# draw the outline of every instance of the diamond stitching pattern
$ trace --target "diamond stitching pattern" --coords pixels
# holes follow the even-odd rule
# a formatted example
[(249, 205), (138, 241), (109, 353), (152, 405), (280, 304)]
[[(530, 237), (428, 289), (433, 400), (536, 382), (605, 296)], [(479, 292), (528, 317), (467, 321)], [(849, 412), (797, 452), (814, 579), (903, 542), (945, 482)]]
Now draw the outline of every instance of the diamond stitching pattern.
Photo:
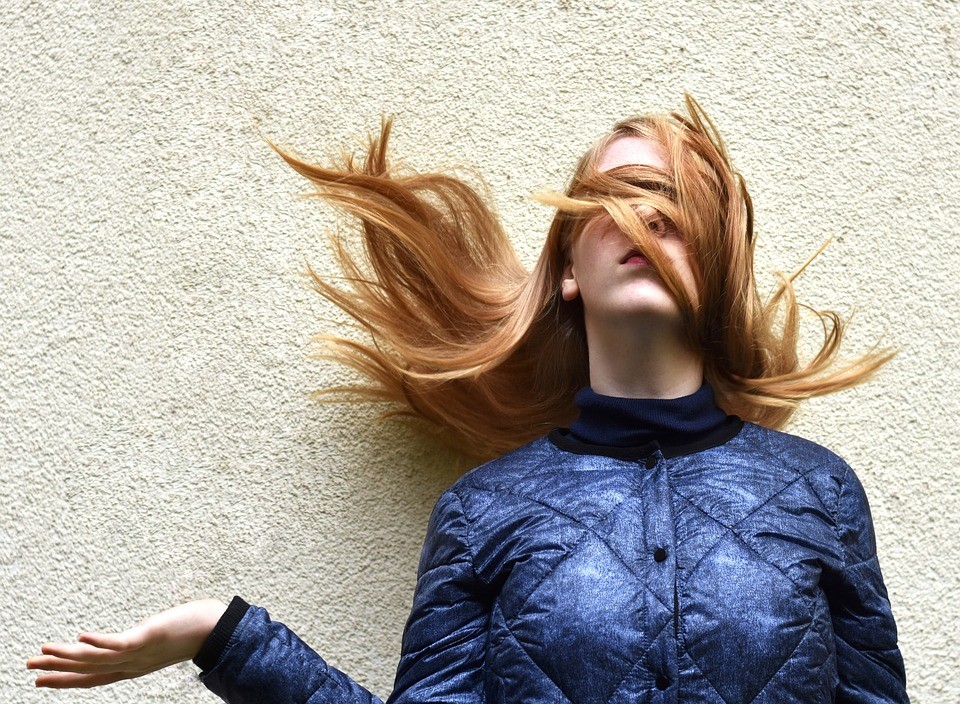
[(832, 516), (834, 512), (826, 506), (822, 499), (817, 491), (810, 482), (809, 478), (807, 476), (809, 472), (801, 474), (802, 478), (807, 485), (818, 502), (821, 506), (827, 515)]
[(673, 622), (669, 619), (657, 632), (651, 639), (650, 644), (646, 647), (638, 658), (634, 662), (614, 688), (610, 696), (607, 700), (608, 704), (619, 690), (625, 680), (633, 673), (636, 668), (644, 659), (663, 632)]
[[(746, 546), (752, 550), (754, 549), (746, 544), (736, 532), (736, 527), (754, 515), (768, 504), (770, 500), (790, 487), (804, 476), (800, 475), (788, 482), (731, 525), (726, 524), (701, 507), (691, 499), (671, 485), (672, 492), (684, 500), (705, 516), (731, 533)], [(703, 559), (726, 537), (726, 533), (708, 548), (693, 566), (688, 571), (693, 572)], [(780, 568), (763, 558), (769, 564), (782, 572)]]
[[(656, 640), (665, 629), (674, 622), (672, 618), (664, 614), (662, 619), (664, 623), (653, 633), (644, 633), (638, 638), (639, 642), (632, 643), (636, 648), (614, 650), (618, 655), (623, 656), (623, 661), (632, 652), (637, 652), (636, 658), (630, 657), (629, 661), (617, 665), (617, 672), (623, 668), (623, 674), (615, 685), (611, 682), (606, 684), (602, 689), (609, 690), (612, 696), (616, 691), (623, 679), (629, 675), (635, 668), (638, 662), (642, 662), (649, 652), (652, 647), (656, 644)], [(539, 653), (527, 651), (528, 657), (535, 660), (536, 657), (543, 657), (545, 652), (550, 652), (547, 650)], [(591, 685), (596, 694), (601, 694), (599, 679)], [(511, 628), (511, 634), (522, 646), (523, 642), (520, 635)], [(600, 541), (593, 542), (595, 548), (601, 547), (605, 551), (609, 551), (608, 547)], [(638, 603), (638, 613), (641, 614), (647, 610), (642, 601)], [(529, 639), (532, 633), (535, 638), (536, 634), (528, 629), (520, 629), (525, 632), (524, 638)], [(636, 580), (630, 586), (643, 586), (645, 591), (649, 591), (645, 584)], [(640, 615), (637, 620), (640, 623), (647, 623), (649, 619), (644, 615)], [(612, 670), (606, 669), (602, 671), (610, 675), (615, 673)], [(634, 593), (639, 597), (644, 591), (638, 590)], [(594, 536), (592, 532), (587, 532), (586, 537)], [(550, 574), (554, 574), (556, 570), (551, 568)], [(538, 646), (544, 646), (544, 642), (538, 642)], [(523, 609), (518, 609), (516, 613), (520, 614)], [(535, 610), (539, 610), (540, 604), (538, 603)], [(553, 677), (551, 681), (557, 681)], [(531, 596), (535, 593), (536, 592), (531, 592)], [(542, 670), (543, 666), (538, 666)], [(571, 550), (571, 554), (575, 551)], [(624, 580), (628, 579), (624, 576)]]
[(548, 509), (573, 524), (584, 527), (584, 531), (574, 544), (543, 576), (537, 583), (517, 611), (522, 610), (530, 596), (535, 593), (544, 580), (548, 578), (564, 561), (567, 557), (574, 553), (587, 537), (591, 534), (603, 543), (608, 549), (624, 566), (639, 583), (668, 611), (673, 611), (673, 606), (664, 602), (660, 595), (650, 589), (643, 579), (642, 575), (638, 575), (633, 568), (607, 540), (594, 529), (611, 518), (631, 496), (640, 498), (636, 484), (631, 484), (626, 497), (621, 501), (614, 505), (612, 509), (592, 523), (588, 524), (576, 517), (571, 516), (548, 504), (532, 497), (514, 492), (503, 490), (498, 491), (476, 487), (477, 490), (502, 495), (508, 495), (531, 502)]
[[(709, 514), (701, 508), (681, 495), (686, 500), (697, 510), (721, 526), (726, 529), (722, 537), (713, 543), (701, 556), (695, 565), (688, 570), (688, 574), (696, 571), (697, 566), (726, 539), (728, 535), (732, 535), (737, 541), (769, 565), (779, 572), (799, 589), (802, 591), (802, 587), (780, 567), (772, 562), (765, 556), (758, 552), (737, 533), (734, 527), (727, 526)], [(735, 524), (734, 526), (738, 525), (757, 511), (753, 511)]]
[(562, 688), (536, 661), (510, 627), (509, 623), (504, 618), (504, 623), (508, 634), (517, 645), (520, 650), (529, 661), (546, 677), (569, 702), (572, 702), (572, 699)]
[[(567, 701), (575, 701), (582, 697), (594, 701), (610, 692), (605, 701), (609, 704), (626, 683), (641, 684), (638, 667), (655, 651), (658, 659), (663, 655), (657, 647), (674, 618), (665, 618), (660, 608), (671, 615), (677, 606), (655, 590), (665, 586), (628, 547), (634, 544), (649, 544), (642, 531), (654, 530), (659, 533), (664, 517), (670, 522), (669, 511), (661, 515), (664, 505), (659, 502), (651, 510), (651, 524), (624, 508), (634, 506), (632, 499), (640, 500), (640, 509), (646, 514), (649, 499), (644, 484), (633, 481), (617, 484), (600, 483), (598, 491), (611, 493), (609, 503), (601, 493), (590, 494), (591, 500), (578, 512), (578, 502), (569, 502), (570, 493), (565, 497), (562, 489), (541, 492), (529, 482), (538, 476), (549, 477), (563, 473), (568, 457), (560, 461), (534, 456), (535, 465), (526, 471), (510, 471), (508, 480), (479, 486), (465, 482), (466, 487), (491, 495), (491, 500), (478, 500), (476, 521), (498, 507), (497, 498), (509, 497), (524, 503), (516, 504), (509, 500), (499, 505), (505, 516), (513, 509), (526, 513), (525, 503), (542, 511), (538, 514), (532, 512), (542, 533), (553, 537), (554, 526), (559, 526), (563, 541), (550, 543), (548, 560), (539, 559), (533, 563), (535, 570), (523, 584), (523, 592), (511, 592), (523, 602), (516, 608), (511, 604), (514, 620), (502, 619), (507, 635), (523, 655), (523, 659), (533, 664)], [(751, 704), (760, 698), (780, 676), (805, 642), (809, 642), (813, 632), (822, 636), (813, 618), (804, 621), (791, 604), (798, 602), (797, 592), (805, 598), (801, 600), (816, 611), (817, 599), (810, 597), (806, 575), (793, 569), (794, 559), (780, 559), (788, 556), (763, 542), (764, 531), (774, 530), (772, 521), (780, 520), (779, 514), (771, 513), (771, 506), (782, 506), (799, 496), (812, 494), (816, 498), (806, 500), (806, 509), (822, 521), (836, 518), (815, 486), (825, 481), (813, 470), (824, 465), (821, 461), (810, 466), (804, 460), (806, 448), (775, 443), (760, 429), (751, 430), (747, 425), (748, 437), (744, 436), (749, 452), (739, 464), (723, 462), (708, 479), (705, 493), (692, 492), (685, 482), (707, 465), (692, 464), (686, 476), (678, 472), (675, 482), (668, 480), (662, 488), (682, 502), (679, 506), (692, 507), (693, 511), (674, 507), (675, 511), (682, 511), (682, 522), (694, 529), (689, 532), (690, 543), (682, 542), (684, 555), (695, 562), (689, 573), (699, 572), (700, 585), (689, 592), (690, 599), (699, 594), (711, 594), (712, 584), (723, 585), (728, 574), (735, 577), (725, 591), (720, 591), (722, 603), (735, 604), (736, 589), (742, 589), (759, 607), (756, 623), (763, 623), (763, 618), (780, 618), (784, 608), (789, 608), (789, 618), (797, 617), (796, 626), (774, 640), (758, 640), (756, 647), (772, 644), (763, 666), (746, 679), (745, 691), (721, 678), (704, 649), (710, 650), (715, 646), (710, 638), (700, 641), (699, 658), (704, 662), (703, 666), (693, 659), (678, 629), (677, 638), (678, 656), (690, 673), (697, 671), (704, 688), (709, 687), (725, 704)], [(654, 618), (642, 620), (656, 632), (642, 640), (635, 639), (622, 649), (614, 670), (607, 669), (608, 674), (618, 676), (623, 666), (627, 668), (610, 691), (606, 681), (601, 691), (584, 692), (567, 676), (569, 671), (555, 668), (543, 643), (536, 639), (537, 630), (518, 628), (516, 617), (529, 607), (536, 594), (549, 595), (544, 605), (533, 602), (533, 608), (561, 619), (558, 623), (577, 623), (579, 614), (591, 614), (589, 598), (585, 601), (571, 601), (573, 621), (565, 621), (564, 603), (557, 594), (542, 591), (551, 576), (557, 576), (556, 584), (569, 586), (577, 582), (580, 571), (590, 579), (602, 578), (600, 582), (586, 581), (584, 594), (603, 594), (610, 583), (627, 585), (631, 580), (630, 593), (636, 604), (614, 600), (607, 603), (613, 608), (610, 614), (628, 614), (631, 621), (646, 611)], [(724, 482), (740, 480), (736, 472), (742, 468), (749, 470), (751, 462), (762, 471), (746, 479), (730, 496), (724, 493)], [(701, 631), (714, 635), (723, 632), (725, 621), (703, 621), (711, 630)], [(614, 470), (623, 471), (623, 462), (605, 465), (601, 460), (598, 471)], [(602, 565), (607, 554), (616, 559), (605, 563), (609, 572), (595, 571), (592, 565)], [(783, 527), (804, 527), (795, 514)], [(762, 608), (766, 594), (771, 595), (772, 611)], [(583, 482), (572, 487), (592, 490), (593, 484)], [(758, 567), (756, 582), (752, 582), (751, 564)], [(673, 530), (680, 530), (681, 526), (675, 513)], [(739, 663), (735, 664), (723, 671), (740, 671)], [(566, 693), (558, 681), (564, 681), (573, 695)], [(727, 564), (740, 565), (728, 573), (725, 568)], [(560, 629), (563, 634), (575, 634), (579, 631)], [(786, 498), (776, 499), (796, 486)], [(578, 560), (572, 566), (568, 561), (571, 557)], [(527, 487), (517, 486), (518, 482), (527, 482)], [(511, 543), (509, 558), (514, 560)], [(534, 657), (541, 659), (546, 664), (540, 665)], [(543, 508), (549, 509), (549, 515), (544, 515)], [(583, 623), (597, 623), (596, 618)], [(737, 657), (738, 650), (732, 652), (733, 659)], [(683, 542), (682, 532), (676, 536)], [(706, 523), (706, 530), (697, 527)], [(793, 588), (781, 581), (783, 577)], [(602, 526), (616, 517), (615, 522)], [(825, 484), (820, 490), (829, 491)], [(564, 510), (570, 505), (575, 510)], [(631, 651), (640, 655), (631, 657)], [(660, 666), (649, 664), (655, 670)], [(728, 612), (722, 619), (732, 616)]]
[[(575, 553), (588, 537), (592, 536), (596, 537), (606, 544), (602, 537), (595, 532), (594, 528), (608, 519), (628, 500), (629, 495), (613, 506), (608, 512), (591, 524), (586, 523), (575, 517), (566, 514), (552, 506), (529, 496), (508, 491), (500, 491), (492, 492), (486, 489), (479, 490), (501, 495), (505, 494), (534, 503), (550, 510), (571, 524), (578, 526), (582, 526), (584, 530), (572, 546), (562, 554), (558, 560), (551, 566), (537, 582), (528, 595), (516, 610), (521, 611), (529, 599), (546, 579), (565, 561)], [(630, 488), (630, 493), (634, 493), (634, 489)], [(611, 550), (615, 556), (620, 557)]]
[[(688, 573), (694, 573), (703, 560), (731, 535), (741, 545), (779, 572), (802, 592), (802, 587), (781, 568), (759, 552), (748, 543), (743, 538), (734, 528), (758, 513), (775, 497), (802, 479), (809, 486), (805, 474), (798, 474), (798, 476), (784, 485), (752, 510), (730, 526), (727, 525), (703, 509), (681, 492), (672, 487), (673, 493), (685, 501), (704, 516), (725, 529), (722, 536), (712, 544), (700, 557)], [(797, 641), (783, 659), (775, 671), (771, 674), (753, 697), (743, 704), (750, 704), (755, 701), (783, 669), (806, 638), (814, 621), (812, 612), (816, 607), (815, 600), (811, 599), (809, 603), (811, 610), (811, 617)], [(702, 676), (726, 703), (728, 701), (718, 689), (716, 685), (687, 650), (687, 657)], [(816, 495), (811, 485), (810, 490)], [(823, 505), (818, 496), (818, 501)]]
[[(467, 485), (472, 489), (497, 496), (506, 495), (531, 502), (548, 509), (557, 515), (572, 522), (583, 526), (588, 529), (600, 524), (616, 511), (629, 496), (613, 505), (608, 512), (589, 525), (576, 517), (568, 515), (556, 507), (527, 495), (511, 491), (507, 489), (494, 487), (488, 488), (479, 486)], [(487, 511), (491, 510), (491, 506), (487, 506), (475, 520), (476, 522), (480, 521)], [(634, 487), (630, 487), (630, 492), (635, 494)]]
[[(703, 677), (718, 693), (724, 701), (740, 704), (750, 704), (767, 686), (770, 682), (783, 668), (803, 642), (810, 630), (812, 618), (807, 620), (802, 630), (796, 637), (795, 641), (791, 643), (788, 651), (779, 663), (768, 661), (767, 664), (774, 667), (762, 682), (751, 682), (749, 676), (744, 680), (738, 680), (733, 691), (728, 690), (728, 694), (732, 694), (732, 699), (723, 695), (718, 684), (711, 679), (707, 671), (698, 663), (697, 658), (705, 658), (709, 665), (712, 661), (709, 648), (705, 650), (702, 643), (696, 650), (686, 647), (686, 654), (690, 661), (695, 665)], [(731, 544), (743, 545), (742, 539), (733, 534), (737, 540)], [(787, 645), (787, 641), (780, 639), (777, 644)], [(772, 564), (778, 575), (783, 573), (774, 566)], [(721, 542), (726, 542), (727, 534)], [(763, 564), (770, 564), (765, 560)], [(715, 673), (721, 671), (714, 669)], [(814, 607), (816, 602), (811, 602)]]
[(686, 654), (687, 660), (701, 675), (703, 678), (717, 694), (720, 699), (727, 704), (738, 704), (735, 702), (729, 702), (717, 688), (715, 684), (711, 681), (705, 672), (689, 654)]
[[(637, 585), (650, 595), (668, 612), (673, 613), (673, 605), (665, 603), (662, 597), (652, 590), (643, 575), (639, 575), (634, 569), (603, 535), (597, 532), (596, 528), (615, 516), (631, 497), (641, 499), (638, 483), (631, 482), (627, 488), (626, 496), (602, 516), (590, 524), (534, 497), (505, 489), (490, 489), (473, 485), (475, 490), (498, 495), (508, 495), (548, 509), (554, 514), (570, 524), (582, 527), (583, 531), (572, 546), (549, 568), (533, 587), (516, 612), (520, 613), (531, 598), (548, 578), (568, 559), (576, 555), (579, 548), (591, 536), (597, 539), (623, 566), (633, 577)], [(612, 690), (610, 698), (614, 696), (621, 685), (644, 659), (662, 633), (674, 620), (666, 619), (661, 627), (651, 636), (649, 641)], [(503, 620), (511, 637), (523, 651), (526, 657), (536, 665), (536, 660), (513, 631), (507, 619)], [(568, 699), (570, 698), (553, 678), (543, 672)], [(538, 670), (543, 671), (543, 668), (537, 665)]]
[(515, 609), (518, 614), (523, 611), (532, 596), (538, 591), (541, 586), (561, 565), (575, 554), (580, 546), (585, 543), (592, 534), (590, 530), (584, 530), (580, 537), (572, 546), (561, 555), (560, 559), (549, 568), (536, 583), (526, 596), (521, 604)]
[(745, 704), (750, 704), (757, 699), (767, 687), (783, 669), (806, 638), (810, 631), (812, 623), (812, 620), (805, 628), (803, 633), (796, 644), (785, 657), (783, 661), (777, 669), (767, 680), (759, 691)]

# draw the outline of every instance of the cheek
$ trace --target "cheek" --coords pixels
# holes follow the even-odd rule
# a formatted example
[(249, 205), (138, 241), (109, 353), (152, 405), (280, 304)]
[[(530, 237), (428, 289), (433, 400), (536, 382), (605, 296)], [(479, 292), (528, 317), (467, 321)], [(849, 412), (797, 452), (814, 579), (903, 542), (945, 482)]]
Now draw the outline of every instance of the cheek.
[(582, 236), (572, 248), (573, 269), (578, 281), (590, 280), (594, 271), (596, 270), (598, 260), (602, 258), (602, 243), (595, 238), (588, 239)]

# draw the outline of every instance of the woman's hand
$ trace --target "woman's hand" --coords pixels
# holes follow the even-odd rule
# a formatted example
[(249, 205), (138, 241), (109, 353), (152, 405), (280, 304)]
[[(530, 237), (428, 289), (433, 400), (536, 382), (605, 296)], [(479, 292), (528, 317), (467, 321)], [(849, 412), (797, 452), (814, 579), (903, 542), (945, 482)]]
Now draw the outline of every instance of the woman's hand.
[(228, 606), (216, 599), (194, 601), (180, 605), (149, 617), (130, 629), (116, 634), (82, 633), (78, 636), (78, 643), (48, 643), (41, 647), (42, 655), (29, 658), (26, 668), (56, 671), (56, 674), (41, 674), (35, 682), (36, 686), (56, 688), (94, 687), (140, 676), (195, 657), (206, 639)]

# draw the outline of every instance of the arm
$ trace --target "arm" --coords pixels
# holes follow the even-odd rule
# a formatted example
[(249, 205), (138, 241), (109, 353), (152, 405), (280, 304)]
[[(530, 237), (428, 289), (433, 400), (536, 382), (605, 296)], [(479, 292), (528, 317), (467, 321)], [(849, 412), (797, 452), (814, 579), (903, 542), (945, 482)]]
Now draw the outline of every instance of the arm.
[(837, 507), (837, 519), (842, 563), (838, 574), (825, 587), (830, 605), (835, 636), (839, 682), (836, 704), (885, 704), (907, 702), (904, 665), (897, 643), (897, 630), (878, 562), (874, 529), (868, 501), (862, 485), (851, 468), (845, 464)]
[(249, 605), (239, 597), (235, 597), (193, 662), (202, 668), (201, 682), (226, 702), (337, 702), (362, 704), (382, 704), (381, 700), (340, 671), (330, 666), (292, 631), (280, 622), (271, 620), (266, 610)]
[[(431, 516), (421, 556), (412, 611), (404, 629), (401, 657), (390, 703), (434, 701), (465, 703), (483, 701), (482, 663), (485, 651), (489, 606), (482, 586), (474, 573), (468, 523), (459, 497), (450, 489), (439, 498)], [(207, 662), (198, 662), (206, 670), (200, 675), (204, 684), (226, 701), (236, 704), (261, 701), (284, 702), (381, 704), (379, 699), (321, 658), (282, 623), (271, 621), (266, 611), (235, 600), (211, 636), (224, 643), (220, 654), (205, 647)], [(240, 615), (231, 633), (231, 621)]]

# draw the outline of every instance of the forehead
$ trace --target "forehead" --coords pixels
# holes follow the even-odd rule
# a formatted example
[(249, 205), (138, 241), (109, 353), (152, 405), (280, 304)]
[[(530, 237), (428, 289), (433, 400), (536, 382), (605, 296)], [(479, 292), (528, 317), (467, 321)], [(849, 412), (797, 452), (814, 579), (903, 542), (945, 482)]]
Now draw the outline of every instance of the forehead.
[(638, 165), (655, 167), (660, 169), (667, 170), (667, 155), (662, 146), (656, 142), (645, 138), (633, 136), (624, 136), (613, 140), (601, 153), (597, 165), (598, 170), (605, 171), (624, 165)]

